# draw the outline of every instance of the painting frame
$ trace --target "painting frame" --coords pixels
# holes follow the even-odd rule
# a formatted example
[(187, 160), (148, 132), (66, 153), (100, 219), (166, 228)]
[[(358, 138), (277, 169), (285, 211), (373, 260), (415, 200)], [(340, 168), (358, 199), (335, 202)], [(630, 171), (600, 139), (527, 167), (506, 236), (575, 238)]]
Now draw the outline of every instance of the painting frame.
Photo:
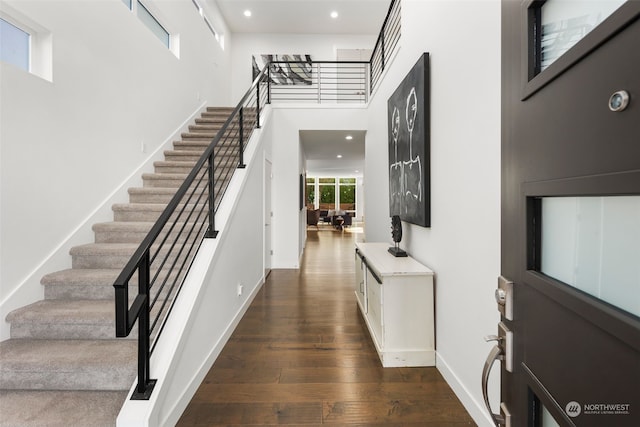
[(430, 154), (430, 60), (429, 53), (425, 52), (420, 57), (387, 101), (389, 162), (389, 216), (399, 215), (402, 221), (425, 227), (431, 227)]

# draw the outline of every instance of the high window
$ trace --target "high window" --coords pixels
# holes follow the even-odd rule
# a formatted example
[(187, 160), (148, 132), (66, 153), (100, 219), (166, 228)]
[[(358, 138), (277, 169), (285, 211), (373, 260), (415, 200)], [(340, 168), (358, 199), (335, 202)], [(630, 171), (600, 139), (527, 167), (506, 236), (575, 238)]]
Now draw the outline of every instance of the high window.
[(14, 10), (8, 5), (3, 4), (0, 14), (0, 61), (11, 65), (48, 81), (52, 81), (52, 60), (53, 56), (52, 41), (52, 35), (50, 31), (31, 19)]
[(158, 21), (144, 5), (138, 0), (137, 16), (167, 48), (170, 48), (170, 34)]
[(30, 52), (31, 36), (28, 32), (9, 22), (0, 18), (0, 60), (13, 65), (26, 71), (30, 71)]

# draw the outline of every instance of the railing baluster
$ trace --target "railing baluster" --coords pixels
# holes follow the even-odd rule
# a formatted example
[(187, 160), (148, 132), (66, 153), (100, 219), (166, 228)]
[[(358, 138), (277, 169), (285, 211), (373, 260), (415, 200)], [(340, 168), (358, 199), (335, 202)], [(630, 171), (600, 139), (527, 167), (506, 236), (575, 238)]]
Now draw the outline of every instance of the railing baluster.
[(241, 107), (239, 111), (239, 163), (237, 168), (245, 168), (243, 152), (244, 152), (244, 131), (243, 133), (244, 127), (244, 107)]
[(209, 198), (208, 197), (209, 211), (209, 226), (205, 234), (205, 238), (216, 238), (218, 233), (218, 232), (215, 228), (215, 161), (215, 150), (213, 150), (209, 156), (207, 168), (208, 176)]
[(316, 64), (317, 76), (318, 97), (318, 103), (321, 103), (322, 96), (321, 95), (321, 66), (318, 62), (318, 64)]
[(256, 128), (260, 129), (260, 89), (261, 77), (256, 86), (257, 101), (256, 106)]
[(269, 104), (271, 104), (271, 79), (270, 66), (267, 70), (267, 99), (266, 103)]
[(150, 317), (149, 297), (150, 261), (150, 254), (148, 249), (142, 258), (138, 271), (138, 291), (139, 297), (142, 296), (142, 306), (140, 310), (138, 321), (138, 383), (135, 391), (132, 396), (132, 400), (147, 400), (151, 394), (157, 380), (150, 379)]

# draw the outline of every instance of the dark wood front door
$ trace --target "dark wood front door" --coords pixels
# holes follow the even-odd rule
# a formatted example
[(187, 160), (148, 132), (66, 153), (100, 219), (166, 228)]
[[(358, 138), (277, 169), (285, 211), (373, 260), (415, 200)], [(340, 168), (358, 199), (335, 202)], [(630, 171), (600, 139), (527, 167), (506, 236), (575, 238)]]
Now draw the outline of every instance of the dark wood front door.
[(512, 334), (512, 367), (501, 364), (501, 400), (506, 418), (502, 424), (518, 427), (564, 426), (605, 427), (640, 426), (640, 232), (640, 1), (629, 1), (600, 16), (590, 8), (595, 2), (570, 2), (578, 9), (564, 13), (554, 9), (561, 1), (502, 1), (502, 234), (501, 275), (513, 283), (512, 315), (501, 316), (502, 323)]

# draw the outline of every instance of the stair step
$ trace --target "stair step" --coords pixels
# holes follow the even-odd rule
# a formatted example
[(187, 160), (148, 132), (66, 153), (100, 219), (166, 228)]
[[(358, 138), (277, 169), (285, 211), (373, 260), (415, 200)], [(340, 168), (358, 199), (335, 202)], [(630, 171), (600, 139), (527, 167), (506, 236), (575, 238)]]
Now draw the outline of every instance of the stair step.
[(226, 106), (222, 107), (218, 106), (208, 106), (210, 107), (206, 107), (206, 112), (223, 112), (227, 114), (228, 115), (232, 113), (235, 109), (237, 107), (232, 107)]
[[(115, 293), (113, 285), (121, 272), (121, 269), (68, 269), (45, 275), (41, 281), (45, 288), (45, 300), (65, 300), (69, 301), (80, 300), (97, 300), (110, 301), (113, 308)], [(165, 299), (169, 289), (158, 290), (167, 275), (166, 271), (161, 271), (155, 281), (156, 285), (150, 290), (153, 297), (160, 291), (160, 297)], [(129, 281), (129, 299), (132, 300), (138, 293), (138, 275), (135, 271)], [(166, 283), (174, 283), (178, 272), (172, 272)]]
[[(122, 269), (67, 269), (48, 274), (42, 278), (41, 283), (45, 288), (45, 299), (66, 299), (75, 300), (79, 299), (83, 300), (88, 299), (114, 299), (114, 290), (113, 285), (120, 273)], [(130, 280), (130, 287), (137, 287), (137, 273)]]
[(166, 150), (164, 152), (165, 160), (170, 161), (193, 161), (194, 165), (199, 160), (202, 155), (203, 154), (195, 151), (179, 150)]
[[(146, 187), (159, 188), (173, 188), (175, 192), (178, 188), (182, 186), (189, 174), (180, 174), (176, 173), (168, 174), (148, 173), (142, 175), (143, 181), (143, 185)], [(238, 161), (230, 163), (230, 167), (218, 167), (214, 175), (216, 187), (220, 187), (221, 183), (219, 181), (221, 177), (226, 176), (229, 169), (235, 169)], [(196, 179), (192, 184), (197, 189), (205, 189), (208, 184), (208, 180), (204, 179), (201, 182), (197, 176)], [(207, 171), (201, 171), (202, 175)], [(196, 191), (196, 195), (201, 192)]]
[[(156, 222), (166, 207), (166, 204), (146, 203), (130, 203), (128, 204), (115, 204), (111, 207), (114, 213), (115, 222)], [(222, 182), (216, 185), (215, 191), (219, 194), (221, 188)], [(177, 217), (179, 213), (177, 212), (170, 217), (170, 221)], [(181, 217), (185, 217), (189, 213), (185, 211)]]
[[(131, 243), (140, 244), (148, 234), (154, 224), (153, 222), (115, 222), (99, 223), (92, 226), (96, 236), (96, 243)], [(176, 241), (176, 236), (183, 227), (184, 223), (177, 223), (166, 241), (170, 243)], [(185, 233), (180, 233), (177, 241), (185, 241), (186, 237)], [(167, 232), (164, 230), (159, 233), (158, 239), (163, 239)], [(185, 226), (185, 232), (191, 229), (193, 221)]]
[(69, 252), (72, 257), (72, 268), (77, 269), (119, 269), (123, 268), (132, 256), (139, 245), (134, 243), (93, 243), (72, 247)]
[(131, 203), (127, 204), (115, 204), (111, 207), (114, 212), (114, 221), (119, 222), (123, 221), (126, 222), (155, 222), (166, 208), (167, 204), (149, 203)]
[(92, 228), (95, 234), (95, 243), (141, 243), (154, 225), (152, 222), (107, 222), (105, 223), (98, 223), (93, 225)]
[(145, 187), (134, 187), (128, 189), (129, 197), (131, 203), (143, 203), (168, 204), (176, 193), (177, 188), (146, 187)]
[[(122, 269), (131, 258), (140, 245), (137, 243), (93, 243), (73, 247), (69, 250), (72, 257), (72, 269)], [(171, 252), (167, 259), (174, 260), (178, 255), (180, 247), (176, 245), (175, 249), (171, 250), (171, 241), (166, 242), (158, 253), (157, 247), (161, 241), (160, 239), (157, 245), (152, 246), (151, 253), (152, 258), (157, 254), (161, 258), (166, 258), (170, 250)], [(196, 238), (195, 234), (190, 238)]]
[(129, 390), (136, 376), (137, 356), (137, 340), (48, 340), (10, 339), (0, 343), (0, 389), (53, 390)]
[(115, 339), (114, 298), (101, 300), (42, 300), (13, 311), (7, 315), (6, 319), (11, 325), (11, 337), (23, 339), (65, 339), (94, 340)]
[(1, 390), (0, 395), (0, 413), (2, 417), (1, 426), (49, 426), (53, 427), (72, 426), (85, 426), (89, 425), (105, 427), (114, 426), (118, 414), (128, 395), (128, 391), (62, 391), (58, 390), (46, 391), (12, 390)]
[(195, 162), (185, 161), (155, 161), (154, 164), (155, 172), (160, 174), (161, 173), (176, 173), (187, 174), (191, 172), (195, 166)]
[(206, 125), (219, 124), (221, 125), (225, 123), (229, 116), (225, 115), (210, 115), (208, 116), (204, 116), (200, 118), (196, 118), (195, 121), (196, 125)]
[[(195, 137), (193, 138), (181, 141), (174, 141), (173, 145), (176, 151), (197, 151), (202, 154), (208, 148), (211, 143), (213, 138), (199, 138)], [(216, 155), (221, 151), (227, 152), (230, 149), (235, 149), (237, 153), (239, 144), (237, 136), (236, 138), (221, 140), (216, 144)]]
[[(203, 124), (189, 125), (189, 133), (194, 133), (205, 132), (209, 133), (213, 132), (217, 133), (222, 127), (226, 119), (220, 119), (220, 121), (214, 121)], [(211, 119), (214, 120), (219, 120), (217, 119)]]

